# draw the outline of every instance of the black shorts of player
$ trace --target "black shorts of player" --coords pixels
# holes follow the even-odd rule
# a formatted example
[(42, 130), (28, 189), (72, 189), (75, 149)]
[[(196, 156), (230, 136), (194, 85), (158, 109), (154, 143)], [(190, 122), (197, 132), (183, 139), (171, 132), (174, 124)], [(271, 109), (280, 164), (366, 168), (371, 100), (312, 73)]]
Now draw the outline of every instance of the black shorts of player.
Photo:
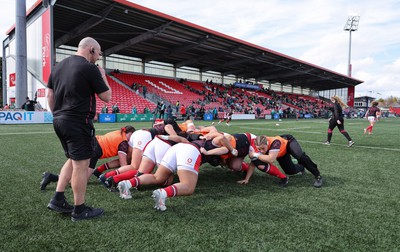
[(92, 121), (87, 122), (79, 122), (71, 120), (61, 119), (53, 119), (53, 125), (54, 129), (61, 143), (65, 153), (66, 157), (75, 160), (82, 160), (89, 159), (95, 156), (95, 149), (94, 147), (96, 138), (95, 137), (95, 132), (94, 127)]
[(101, 158), (103, 154), (102, 149), (98, 141), (97, 142), (97, 138), (95, 138), (94, 141), (94, 146), (95, 156), (91, 158), (89, 164), (89, 168), (93, 169), (96, 168), (97, 161)]
[(238, 153), (237, 157), (245, 157), (249, 152), (250, 143), (249, 138), (246, 134), (233, 134), (233, 138), (234, 137), (236, 141), (236, 145), (235, 149), (239, 152)]

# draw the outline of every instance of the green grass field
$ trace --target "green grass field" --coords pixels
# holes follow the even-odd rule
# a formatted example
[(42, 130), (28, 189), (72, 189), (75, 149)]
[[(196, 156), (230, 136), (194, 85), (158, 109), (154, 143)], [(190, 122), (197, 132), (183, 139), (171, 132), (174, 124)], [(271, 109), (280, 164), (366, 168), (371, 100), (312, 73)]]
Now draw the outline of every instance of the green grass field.
[[(230, 128), (224, 124), (218, 125), (219, 130), (234, 133), (249, 132), (274, 136), (285, 133), (294, 135), (307, 153), (318, 165), (325, 182), (321, 189), (314, 188), (311, 174), (290, 176), (288, 187), (282, 189), (277, 185), (278, 179), (257, 171), (248, 185), (240, 185), (235, 182), (242, 177), (223, 168), (204, 165), (200, 171), (198, 185), (194, 195), (187, 197), (178, 197), (167, 200), (167, 211), (162, 213), (154, 210), (151, 196), (152, 188), (133, 192), (133, 200), (123, 200), (115, 193), (108, 192), (94, 177), (89, 182), (86, 201), (88, 205), (105, 208), (106, 212), (102, 218), (74, 223), (70, 218), (50, 211), (46, 207), (55, 190), (55, 184), (50, 184), (45, 193), (39, 190), (41, 175), (45, 170), (58, 173), (65, 160), (61, 146), (51, 125), (0, 125), (1, 207), (0, 251), (400, 251), (400, 184), (399, 161), (400, 119), (384, 119), (376, 124), (373, 135), (363, 135), (363, 128), (369, 125), (366, 120), (353, 119), (345, 121), (345, 127), (356, 144), (348, 149), (346, 139), (335, 129), (331, 146), (321, 145), (326, 140), (327, 120), (282, 121), (276, 126), (277, 121), (264, 120), (244, 121), (232, 121)], [(100, 124), (95, 125), (98, 135), (117, 129), (126, 124)], [(132, 124), (137, 128), (148, 128), (150, 122)], [(72, 193), (70, 187), (66, 192), (67, 199), (72, 203)], [(196, 124), (207, 124), (196, 120)]]

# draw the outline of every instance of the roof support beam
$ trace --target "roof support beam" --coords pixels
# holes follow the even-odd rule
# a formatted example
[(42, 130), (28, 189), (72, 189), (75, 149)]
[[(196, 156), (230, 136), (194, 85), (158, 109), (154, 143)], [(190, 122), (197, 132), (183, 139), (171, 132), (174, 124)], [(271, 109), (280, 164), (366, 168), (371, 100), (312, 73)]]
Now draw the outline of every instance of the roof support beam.
[(266, 54), (262, 53), (253, 57), (248, 57), (235, 60), (229, 61), (223, 64), (219, 65), (215, 65), (203, 68), (203, 69), (200, 70), (204, 72), (209, 71), (215, 69), (219, 69), (243, 63), (250, 61), (255, 61), (261, 58)]
[(83, 34), (87, 31), (96, 26), (100, 23), (104, 21), (108, 15), (115, 6), (115, 4), (110, 4), (107, 8), (95, 15), (88, 19), (87, 21), (76, 27), (55, 41), (55, 46), (56, 48), (62, 45), (67, 44), (67, 42)]
[(115, 46), (104, 51), (104, 55), (107, 56), (109, 55), (117, 52), (133, 45), (147, 40), (152, 38), (158, 35), (163, 32), (166, 28), (170, 26), (173, 22), (172, 21), (167, 23), (166, 23), (152, 30), (146, 32), (140, 35), (135, 37)]
[(188, 43), (184, 45), (173, 48), (163, 53), (154, 54), (149, 56), (144, 59), (144, 63), (148, 63), (149, 62), (157, 59), (161, 59), (173, 54), (187, 51), (202, 44), (209, 39), (209, 35), (206, 35), (206, 36), (192, 43)]
[(244, 63), (251, 60), (251, 59), (246, 58), (242, 58), (237, 60), (229, 61), (220, 65), (215, 65), (207, 67), (201, 69), (202, 72), (210, 71), (211, 70), (215, 71), (215, 69), (219, 69), (238, 64)]
[(213, 52), (212, 52), (203, 56), (195, 58), (193, 58), (179, 62), (176, 65), (175, 63), (175, 68), (179, 68), (185, 66), (189, 66), (195, 63), (213, 58), (217, 58), (227, 54), (231, 54), (241, 46), (236, 46), (238, 47), (234, 47), (228, 50), (228, 52), (224, 51), (218, 52), (219, 53)]

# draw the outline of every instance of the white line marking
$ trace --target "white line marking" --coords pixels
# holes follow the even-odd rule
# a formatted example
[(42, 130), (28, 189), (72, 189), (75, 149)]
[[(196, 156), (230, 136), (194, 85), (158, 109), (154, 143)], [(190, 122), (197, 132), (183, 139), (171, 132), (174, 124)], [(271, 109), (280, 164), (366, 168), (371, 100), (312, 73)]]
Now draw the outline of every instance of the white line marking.
[[(347, 147), (347, 145), (337, 144), (331, 143), (331, 145), (340, 146), (345, 146), (347, 148), (358, 148), (373, 149), (382, 150), (395, 151), (399, 151), (400, 153), (400, 149), (388, 148), (381, 147), (367, 146), (358, 145), (356, 144), (351, 147)], [(323, 145), (322, 142), (310, 141), (305, 140), (301, 140), (297, 139), (299, 142), (303, 142), (317, 144)], [(329, 148), (329, 146), (326, 146), (326, 148)]]

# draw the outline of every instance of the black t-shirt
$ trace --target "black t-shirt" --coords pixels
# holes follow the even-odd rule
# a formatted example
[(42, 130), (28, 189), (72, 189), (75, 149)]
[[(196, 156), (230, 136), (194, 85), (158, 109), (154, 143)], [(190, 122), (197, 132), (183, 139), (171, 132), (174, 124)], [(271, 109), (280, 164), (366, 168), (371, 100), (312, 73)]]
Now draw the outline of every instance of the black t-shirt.
[(96, 103), (95, 94), (103, 93), (109, 89), (105, 83), (97, 66), (87, 61), (84, 57), (75, 55), (65, 59), (56, 65), (50, 75), (48, 83), (48, 88), (53, 89), (55, 102), (53, 113), (53, 118), (59, 118), (80, 121), (94, 118), (96, 109)]

